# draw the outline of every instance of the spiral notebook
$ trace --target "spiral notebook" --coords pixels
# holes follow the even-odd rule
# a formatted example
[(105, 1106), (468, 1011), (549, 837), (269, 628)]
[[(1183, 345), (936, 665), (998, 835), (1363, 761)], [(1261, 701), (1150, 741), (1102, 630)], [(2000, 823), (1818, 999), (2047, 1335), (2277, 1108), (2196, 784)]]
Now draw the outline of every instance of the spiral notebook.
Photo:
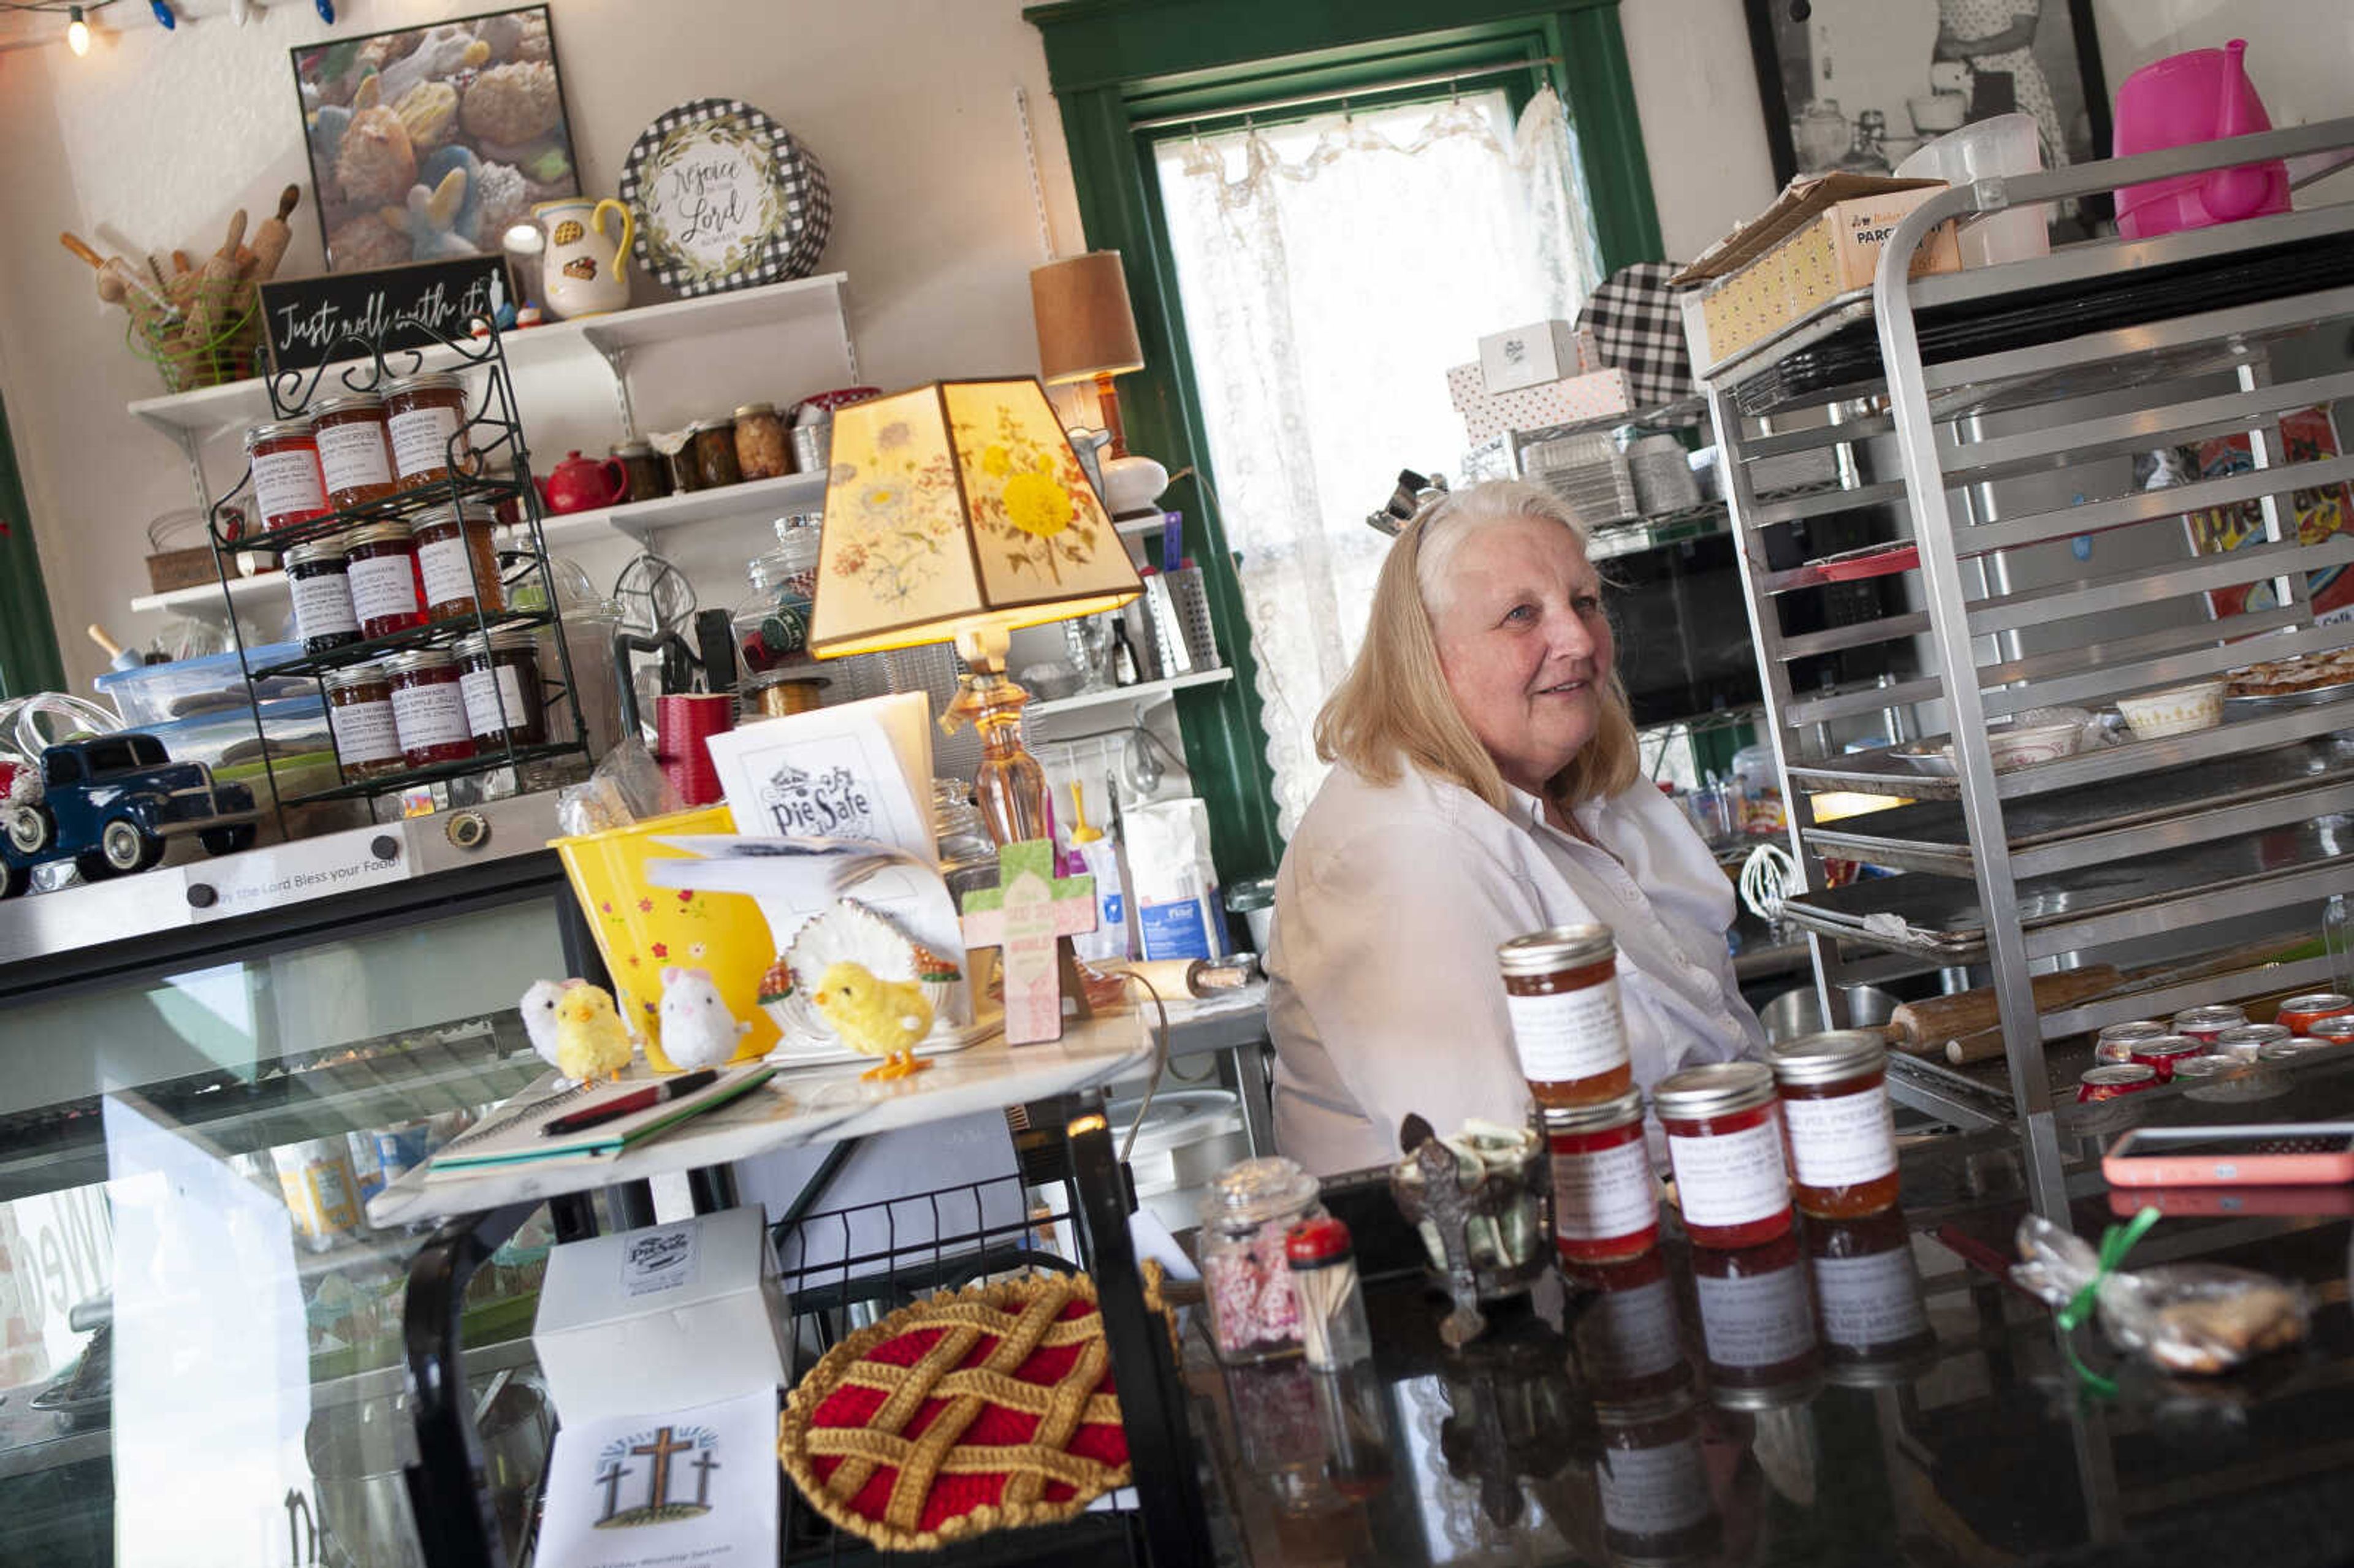
[(487, 1167), (608, 1160), (696, 1116), (728, 1103), (762, 1085), (776, 1070), (763, 1061), (727, 1069), (702, 1089), (573, 1133), (550, 1137), (544, 1130), (551, 1121), (618, 1100), (667, 1078), (635, 1062), (618, 1084), (606, 1081), (558, 1089), (560, 1079), (551, 1074), (504, 1104), (482, 1122), (434, 1152), (425, 1163), (426, 1182), (457, 1179)]

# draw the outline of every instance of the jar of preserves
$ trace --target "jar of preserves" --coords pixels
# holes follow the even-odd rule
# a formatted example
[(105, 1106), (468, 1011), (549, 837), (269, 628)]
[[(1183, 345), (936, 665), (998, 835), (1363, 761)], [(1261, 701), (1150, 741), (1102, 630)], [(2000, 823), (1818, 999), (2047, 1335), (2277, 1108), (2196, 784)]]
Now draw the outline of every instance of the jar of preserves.
[(2176, 1034), (2134, 1043), (2130, 1063), (2152, 1068), (2160, 1083), (2170, 1081), (2174, 1063), (2184, 1058), (2207, 1054), (2209, 1043), (2190, 1036)]
[(1847, 1219), (1877, 1213), (1895, 1204), (1899, 1182), (1892, 1110), (1886, 1089), (1886, 1037), (1877, 1030), (1847, 1030), (1798, 1037), (1770, 1048), (1766, 1057), (1779, 1095), (1796, 1205), (1809, 1216)]
[(363, 634), (352, 602), (345, 549), (339, 540), (332, 538), (299, 544), (287, 551), (283, 558), (296, 626), (296, 636), (306, 654), (314, 654), (361, 641)]
[(1615, 938), (1606, 926), (1585, 925), (1550, 928), (1513, 938), (1499, 946), (1498, 956), (1517, 1052), (1533, 1099), (1541, 1108), (1612, 1099), (1632, 1087), (1632, 1074), (1617, 980)]
[(732, 418), (699, 421), (689, 428), (689, 444), (694, 455), (694, 466), (701, 481), (697, 488), (706, 489), (736, 484), (745, 478), (738, 465)]
[(2157, 1038), (2171, 1033), (2166, 1024), (2149, 1021), (2134, 1021), (2113, 1023), (2103, 1027), (2096, 1037), (2094, 1053), (2096, 1060), (2103, 1063), (2118, 1063), (2131, 1060), (2132, 1046), (2137, 1043)]
[(2211, 1045), (2222, 1030), (2247, 1022), (2244, 1009), (2232, 1003), (2188, 1009), (2177, 1013), (2172, 1021), (2171, 1031), (2174, 1034), (2187, 1035)]
[(398, 736), (388, 676), (383, 662), (371, 661), (329, 672), (323, 678), (331, 734), (342, 781), (351, 782), (400, 770), (406, 767)]
[(1935, 1337), (1927, 1319), (1908, 1225), (1901, 1209), (1892, 1208), (1874, 1215), (1850, 1220), (1809, 1221), (1804, 1228), (1810, 1276), (1822, 1333), (1824, 1357), (1834, 1382), (1852, 1383), (1888, 1381), (1869, 1374), (1875, 1368), (1900, 1373), (1935, 1348)]
[(1299, 1306), (1289, 1278), (1286, 1237), (1293, 1224), (1323, 1215), (1317, 1180), (1291, 1160), (1271, 1157), (1245, 1160), (1222, 1171), (1199, 1206), (1201, 1228), (1197, 1244), (1214, 1347), (1222, 1363), (1240, 1364), (1296, 1353), (1301, 1350)]
[(508, 626), (461, 637), (452, 649), (461, 671), (461, 689), (470, 733), (484, 746), (532, 747), (546, 744), (545, 700), (534, 632), (529, 628)]
[(452, 372), (426, 372), (392, 380), (384, 389), (387, 430), (398, 489), (405, 492), (451, 478), (453, 460), (459, 472), (472, 473), (475, 467), (467, 434), (466, 392), (462, 379)]
[(1579, 1106), (1545, 1107), (1541, 1113), (1549, 1150), (1556, 1249), (1566, 1264), (1596, 1264), (1627, 1260), (1654, 1249), (1659, 1234), (1658, 1190), (1643, 1130), (1644, 1113), (1640, 1092), (1630, 1088), (1613, 1099)]
[(2314, 1022), (2326, 1017), (2354, 1013), (2354, 999), (2340, 993), (2307, 993), (2287, 999), (2281, 1003), (2276, 1012), (2276, 1022), (2288, 1028), (2294, 1035), (2310, 1034)]
[(1714, 1402), (1728, 1408), (1757, 1410), (1789, 1403), (1793, 1394), (1804, 1394), (1819, 1366), (1818, 1340), (1797, 1233), (1791, 1231), (1757, 1246), (1726, 1250), (1694, 1247), (1691, 1262), (1705, 1358), (1706, 1380)]
[(386, 520), (351, 529), (341, 539), (347, 556), (347, 579), (355, 614), (365, 637), (374, 639), (427, 624), (413, 535), (406, 521)]
[(792, 472), (786, 429), (774, 406), (765, 401), (737, 407), (734, 413), (733, 434), (740, 478), (748, 481), (777, 477)]
[(254, 495), (254, 507), (263, 531), (269, 533), (325, 515), (329, 510), (315, 439), (308, 420), (295, 419), (264, 424), (249, 429), (245, 440)]
[(459, 669), (451, 652), (430, 648), (414, 650), (396, 656), (386, 662), (397, 734), (406, 766), (412, 768), (473, 758), (479, 751), (468, 727)]
[(1612, 1560), (1674, 1561), (1712, 1554), (1722, 1536), (1702, 1445), (1696, 1399), (1689, 1391), (1675, 1391), (1650, 1398), (1596, 1404), (1595, 1410), (1600, 1446), (1595, 1467), (1605, 1542)]
[(383, 400), (373, 394), (353, 393), (322, 399), (312, 410), (312, 420), (328, 500), (334, 508), (343, 509), (383, 499), (397, 493)]
[(693, 426), (686, 430), (672, 435), (658, 435), (652, 442), (657, 454), (666, 466), (672, 493), (688, 493), (708, 488), (697, 461)]
[(1663, 1255), (1656, 1248), (1634, 1259), (1612, 1265), (1564, 1266), (1564, 1276), (1575, 1288), (1589, 1295), (1568, 1326), (1575, 1368), (1597, 1400), (1642, 1398), (1691, 1386), (1692, 1372), (1685, 1358), (1672, 1282)]
[(495, 541), (496, 515), (489, 504), (470, 501), (456, 505), (429, 508), (417, 514), (413, 524), (419, 577), (427, 613), (432, 620), (500, 612), (504, 607)]
[(669, 467), (655, 452), (651, 443), (641, 439), (613, 444), (610, 450), (610, 455), (622, 465), (627, 482), (626, 502), (634, 503), (661, 498), (671, 493)]
[(2262, 1045), (2295, 1038), (2296, 1031), (2280, 1024), (2246, 1023), (2222, 1031), (2214, 1042), (2213, 1050), (2219, 1055), (2246, 1061), (2257, 1060)]
[(2078, 1105), (2105, 1102), (2158, 1086), (2158, 1075), (2155, 1068), (2137, 1063), (2099, 1065), (2081, 1075), (2075, 1098)]
[(1772, 1072), (1761, 1062), (1728, 1062), (1685, 1069), (1660, 1080), (1653, 1090), (1653, 1106), (1666, 1136), (1686, 1233), (1697, 1247), (1733, 1248), (1755, 1245), (1787, 1233), (1794, 1220)]

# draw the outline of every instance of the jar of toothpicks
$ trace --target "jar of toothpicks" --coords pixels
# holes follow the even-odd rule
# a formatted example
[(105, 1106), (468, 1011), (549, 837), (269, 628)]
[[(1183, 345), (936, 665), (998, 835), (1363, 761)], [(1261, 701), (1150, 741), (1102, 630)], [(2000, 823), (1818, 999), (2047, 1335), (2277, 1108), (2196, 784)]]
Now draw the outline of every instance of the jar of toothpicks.
[(1328, 1216), (1307, 1220), (1292, 1227), (1286, 1236), (1286, 1256), (1299, 1308), (1304, 1359), (1311, 1368), (1336, 1371), (1370, 1358), (1371, 1347), (1363, 1294), (1350, 1232), (1344, 1222)]

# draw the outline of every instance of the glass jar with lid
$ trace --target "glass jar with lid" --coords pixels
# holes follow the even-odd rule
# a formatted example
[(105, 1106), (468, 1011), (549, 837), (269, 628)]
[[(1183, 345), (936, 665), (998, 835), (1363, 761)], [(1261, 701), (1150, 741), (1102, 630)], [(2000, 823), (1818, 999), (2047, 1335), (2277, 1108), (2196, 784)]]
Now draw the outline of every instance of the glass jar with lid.
[(746, 481), (779, 477), (793, 471), (785, 425), (772, 404), (764, 401), (737, 407), (734, 412), (733, 433), (739, 474)]
[(416, 649), (386, 661), (397, 733), (406, 766), (413, 768), (473, 758), (479, 752), (468, 726), (460, 672), (453, 655), (447, 649)]
[(621, 464), (627, 482), (626, 500), (631, 503), (658, 499), (672, 493), (668, 464), (657, 454), (650, 442), (642, 440), (631, 440), (613, 444), (610, 450), (610, 456)]
[(1897, 1201), (1899, 1179), (1891, 1107), (1886, 1089), (1886, 1037), (1877, 1030), (1845, 1030), (1803, 1036), (1771, 1046), (1766, 1054), (1779, 1097), (1796, 1206), (1812, 1217), (1852, 1218), (1885, 1210)]
[(740, 483), (744, 477), (737, 460), (732, 418), (700, 421), (689, 427), (689, 443), (702, 488), (715, 488)]
[(347, 557), (340, 541), (333, 537), (299, 544), (287, 551), (282, 560), (296, 624), (296, 635), (306, 653), (314, 654), (363, 640), (350, 591)]
[(427, 622), (413, 534), (408, 522), (388, 519), (352, 528), (342, 536), (347, 558), (347, 578), (355, 613), (365, 636), (370, 640), (421, 626)]
[(750, 589), (730, 615), (738, 656), (747, 671), (756, 673), (807, 661), (806, 634), (813, 602), (821, 529), (779, 523), (777, 546), (755, 557), (746, 568)]
[(1615, 938), (1607, 926), (1582, 925), (1553, 927), (1513, 938), (1499, 946), (1498, 956), (1516, 1049), (1532, 1097), (1542, 1108), (1612, 1099), (1632, 1087), (1632, 1072), (1617, 982)]
[(381, 662), (366, 662), (330, 672), (323, 677), (331, 734), (342, 779), (347, 783), (400, 770), (407, 767), (398, 735), (388, 675)]
[(1214, 1345), (1221, 1361), (1236, 1364), (1296, 1353), (1301, 1350), (1299, 1307), (1289, 1278), (1285, 1236), (1301, 1220), (1323, 1215), (1317, 1180), (1291, 1160), (1271, 1157), (1243, 1161), (1222, 1171), (1201, 1203), (1198, 1247)]
[(1793, 1213), (1773, 1075), (1763, 1063), (1735, 1061), (1688, 1068), (1662, 1078), (1653, 1089), (1653, 1106), (1666, 1137), (1685, 1230), (1696, 1247), (1733, 1248), (1755, 1245), (1785, 1234), (1793, 1226)]
[(419, 580), (427, 615), (435, 620), (500, 612), (504, 607), (495, 542), (497, 517), (492, 507), (479, 501), (464, 501), (454, 506), (431, 507), (417, 514), (413, 524)]
[(254, 508), (264, 532), (272, 532), (325, 515), (329, 510), (315, 438), (308, 419), (293, 419), (268, 423), (249, 429), (245, 439), (254, 497)]
[(470, 731), (477, 742), (486, 746), (532, 747), (546, 744), (545, 698), (534, 630), (525, 627), (505, 626), (460, 638), (452, 648), (461, 671), (461, 691)]
[(1565, 1264), (1591, 1264), (1624, 1261), (1653, 1249), (1659, 1235), (1658, 1190), (1643, 1130), (1644, 1114), (1640, 1092), (1631, 1088), (1612, 1099), (1580, 1106), (1545, 1107), (1540, 1112), (1549, 1150), (1556, 1248)]
[(323, 398), (313, 406), (311, 416), (328, 499), (333, 507), (343, 509), (383, 499), (397, 493), (383, 400), (373, 394), (354, 392)]
[(451, 372), (425, 372), (392, 380), (384, 389), (387, 430), (398, 488), (404, 492), (451, 479), (453, 461), (459, 472), (472, 473), (475, 466), (466, 429), (468, 424), (466, 390), (461, 377)]
[(1728, 1408), (1758, 1410), (1790, 1403), (1810, 1392), (1819, 1366), (1819, 1341), (1797, 1232), (1788, 1231), (1760, 1245), (1726, 1250), (1694, 1247), (1691, 1260), (1709, 1388), (1715, 1402)]

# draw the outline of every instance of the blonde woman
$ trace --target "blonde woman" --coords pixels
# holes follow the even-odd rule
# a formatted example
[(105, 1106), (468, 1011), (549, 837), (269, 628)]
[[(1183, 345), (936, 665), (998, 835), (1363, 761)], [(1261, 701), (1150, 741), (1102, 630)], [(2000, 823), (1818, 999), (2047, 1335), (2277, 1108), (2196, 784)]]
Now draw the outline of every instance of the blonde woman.
[(1318, 1174), (1361, 1168), (1392, 1158), (1401, 1118), (1415, 1111), (1446, 1132), (1471, 1116), (1516, 1124), (1528, 1109), (1497, 970), (1498, 943), (1550, 926), (1599, 921), (1614, 930), (1626, 1023), (1638, 1082), (1647, 1086), (1678, 1066), (1756, 1054), (1764, 1033), (1738, 992), (1724, 938), (1735, 908), (1731, 885), (1684, 817), (1643, 777), (1600, 583), (1575, 514), (1548, 492), (1529, 483), (1499, 481), (1436, 501), (1402, 530), (1377, 579), (1366, 637), (1352, 670), (1318, 717), (1318, 751), (1335, 765), (1289, 843), (1278, 879), (1269, 1020), (1278, 1055), (1275, 1104), (1278, 1147)]

